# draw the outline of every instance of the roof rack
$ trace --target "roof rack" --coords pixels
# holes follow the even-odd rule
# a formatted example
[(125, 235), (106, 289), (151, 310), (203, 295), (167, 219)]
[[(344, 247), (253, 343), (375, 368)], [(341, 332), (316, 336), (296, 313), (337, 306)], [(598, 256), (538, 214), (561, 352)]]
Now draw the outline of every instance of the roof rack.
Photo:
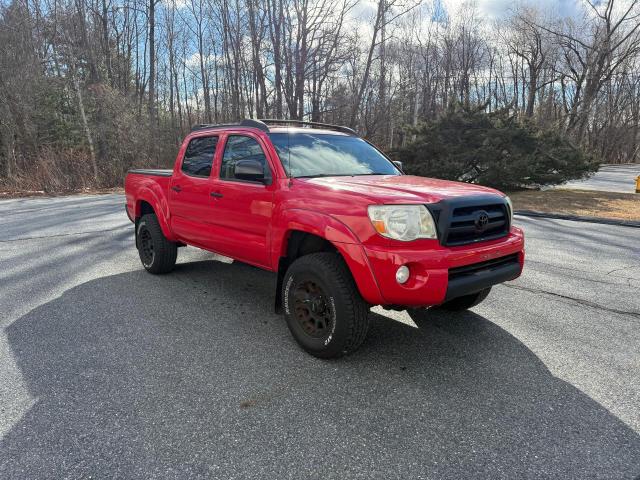
[(226, 127), (236, 126), (238, 125), (230, 124), (196, 124), (191, 127), (191, 132), (207, 129), (223, 128)]
[(270, 132), (269, 125), (294, 125), (320, 128), (337, 131), (351, 135), (357, 136), (357, 133), (351, 128), (344, 126), (322, 123), (297, 120), (273, 119), (261, 119), (257, 120), (253, 119), (243, 119), (241, 122), (233, 124), (196, 124), (191, 128), (191, 132), (207, 129), (212, 129), (236, 127), (240, 126), (245, 127), (257, 128), (265, 132)]
[(269, 119), (260, 119), (259, 121), (267, 125), (275, 125), (279, 124), (284, 125), (296, 125), (314, 127), (321, 128), (338, 131), (344, 133), (357, 136), (357, 133), (352, 129), (348, 127), (344, 126), (323, 123), (317, 122), (311, 122), (299, 120), (270, 119)]
[(191, 127), (191, 132), (207, 129), (211, 129), (226, 128), (242, 126), (243, 127), (248, 127), (257, 128), (263, 131), (268, 132), (269, 130), (268, 126), (264, 123), (259, 120), (249, 119), (243, 119), (240, 123), (220, 124), (197, 124)]

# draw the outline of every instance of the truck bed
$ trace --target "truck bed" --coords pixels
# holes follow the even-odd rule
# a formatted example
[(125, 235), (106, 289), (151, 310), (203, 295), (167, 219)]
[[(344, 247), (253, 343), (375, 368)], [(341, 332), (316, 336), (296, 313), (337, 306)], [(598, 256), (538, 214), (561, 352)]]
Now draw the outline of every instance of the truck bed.
[[(136, 202), (141, 198), (149, 202), (150, 198), (163, 199), (162, 203), (154, 206), (158, 209), (155, 214), (166, 216), (167, 212), (162, 210), (160, 205), (166, 206), (166, 200), (168, 197), (168, 191), (171, 181), (173, 170), (169, 169), (130, 169), (125, 179), (125, 188), (127, 212), (130, 219), (134, 220), (136, 213)], [(144, 196), (141, 194), (145, 192)]]
[(133, 174), (137, 174), (148, 175), (168, 177), (172, 176), (173, 170), (171, 169), (129, 169), (127, 173)]

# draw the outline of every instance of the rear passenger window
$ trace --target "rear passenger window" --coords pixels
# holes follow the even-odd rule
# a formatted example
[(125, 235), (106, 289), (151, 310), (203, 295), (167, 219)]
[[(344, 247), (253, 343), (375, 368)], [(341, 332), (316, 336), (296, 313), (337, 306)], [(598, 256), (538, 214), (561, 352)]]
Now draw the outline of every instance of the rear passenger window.
[(199, 177), (209, 177), (210, 175), (218, 138), (216, 135), (211, 137), (201, 137), (192, 139), (189, 143), (185, 152), (182, 164), (182, 171), (187, 175)]
[(263, 150), (259, 143), (253, 138), (245, 136), (235, 135), (230, 135), (227, 139), (221, 164), (220, 179), (235, 180), (236, 178), (234, 172), (236, 163), (245, 160), (252, 160), (261, 163), (265, 179), (271, 179), (271, 173)]

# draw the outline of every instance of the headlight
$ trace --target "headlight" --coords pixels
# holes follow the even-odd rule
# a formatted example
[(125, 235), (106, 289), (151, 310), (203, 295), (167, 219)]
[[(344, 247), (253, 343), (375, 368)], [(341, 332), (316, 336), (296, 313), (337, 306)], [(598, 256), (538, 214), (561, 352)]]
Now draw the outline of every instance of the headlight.
[(390, 238), (403, 241), (410, 241), (422, 238), (426, 238), (433, 239), (437, 238), (436, 227), (433, 218), (430, 213), (424, 205), (372, 205), (368, 207), (368, 215), (376, 231), (381, 235)]
[(508, 205), (509, 214), (509, 218), (510, 220), (509, 225), (512, 225), (513, 223), (513, 205), (511, 199), (507, 196), (505, 196), (505, 199)]

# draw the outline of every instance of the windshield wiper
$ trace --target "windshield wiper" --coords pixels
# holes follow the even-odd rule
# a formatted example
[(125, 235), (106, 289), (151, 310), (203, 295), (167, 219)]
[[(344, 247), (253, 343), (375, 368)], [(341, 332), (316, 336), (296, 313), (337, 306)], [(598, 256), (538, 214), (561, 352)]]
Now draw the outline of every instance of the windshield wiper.
[(375, 172), (371, 173), (361, 173), (339, 174), (325, 174), (303, 175), (292, 177), (295, 178), (313, 178), (328, 177), (357, 176), (361, 176), (384, 175), (398, 175), (393, 173), (384, 173)]
[(314, 174), (312, 175), (303, 175), (292, 177), (295, 178), (316, 178), (325, 177), (344, 176), (353, 176), (350, 174)]

